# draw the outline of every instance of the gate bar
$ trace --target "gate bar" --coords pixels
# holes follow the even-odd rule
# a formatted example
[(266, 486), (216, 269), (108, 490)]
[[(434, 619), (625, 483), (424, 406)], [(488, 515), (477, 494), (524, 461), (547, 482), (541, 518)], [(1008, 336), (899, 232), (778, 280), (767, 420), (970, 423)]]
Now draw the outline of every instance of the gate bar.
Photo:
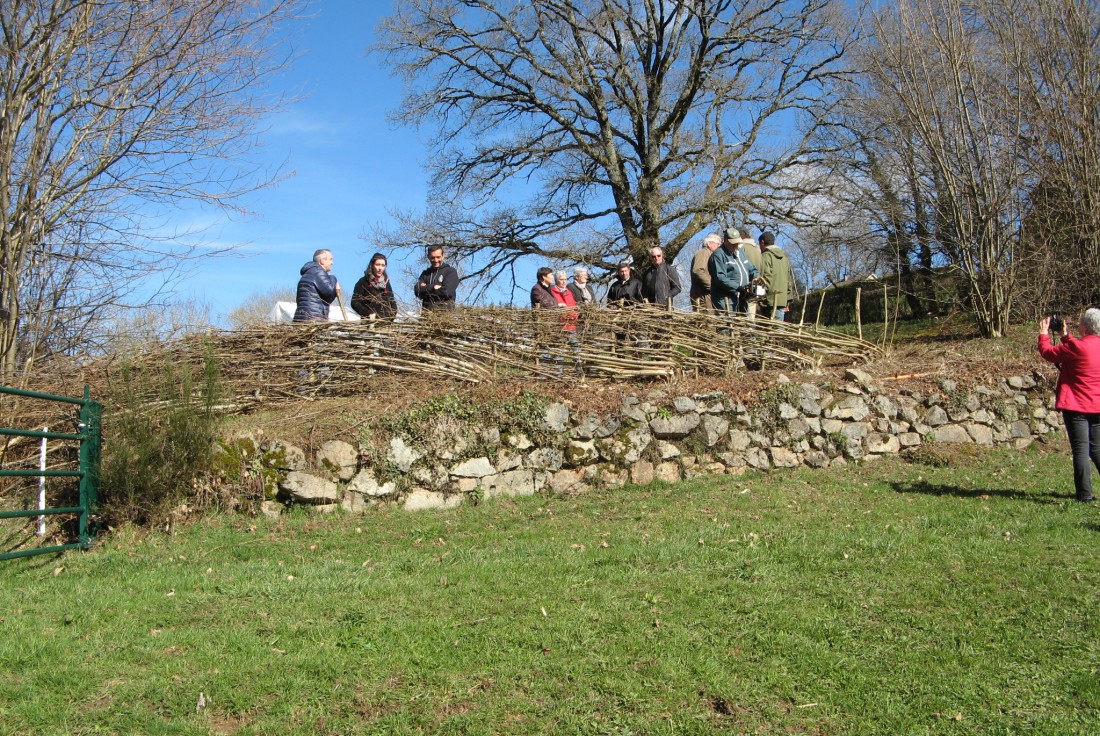
[(48, 547), (36, 548), (22, 550), (0, 554), (0, 561), (8, 560), (40, 554), (45, 554), (63, 551), (71, 549), (82, 548), (83, 544), (79, 542)]
[(78, 440), (82, 439), (81, 434), (71, 433), (53, 432), (37, 430), (26, 430), (7, 428), (0, 428), (0, 436), (20, 436), (27, 437)]
[(81, 513), (84, 509), (80, 506), (75, 507), (32, 509), (0, 512), (0, 519), (17, 518), (23, 518), (44, 515), (55, 515), (73, 513)]

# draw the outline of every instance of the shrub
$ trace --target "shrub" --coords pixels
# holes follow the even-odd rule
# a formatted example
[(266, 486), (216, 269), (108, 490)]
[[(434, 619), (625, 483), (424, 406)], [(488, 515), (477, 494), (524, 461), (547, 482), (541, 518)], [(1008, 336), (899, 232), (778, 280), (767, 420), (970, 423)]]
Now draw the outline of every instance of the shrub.
[(215, 412), (219, 382), (216, 361), (208, 351), (194, 360), (159, 365), (152, 369), (139, 357), (131, 360), (121, 372), (121, 380), (109, 389), (104, 420), (103, 461), (100, 484), (103, 514), (108, 520), (147, 523), (161, 520), (173, 506), (203, 488), (213, 464), (218, 418)]

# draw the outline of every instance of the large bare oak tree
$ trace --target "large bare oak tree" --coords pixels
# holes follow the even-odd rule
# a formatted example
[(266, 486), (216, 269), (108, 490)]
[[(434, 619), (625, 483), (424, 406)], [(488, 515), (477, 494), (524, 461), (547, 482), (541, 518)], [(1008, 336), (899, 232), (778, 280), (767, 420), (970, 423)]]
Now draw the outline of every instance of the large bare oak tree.
[(663, 244), (670, 260), (702, 228), (749, 217), (774, 222), (793, 217), (799, 178), (788, 173), (819, 155), (809, 136), (834, 99), (832, 87), (853, 37), (837, 3), (824, 0), (548, 0), (532, 3), (519, 0), (407, 0), (382, 22), (375, 47), (407, 83), (407, 95), (395, 119), (424, 127), (434, 135), (428, 161), (433, 189), (425, 212), (401, 212), (399, 228), (378, 235), (379, 243), (390, 247), (437, 238), (468, 258), (467, 274), (487, 280), (511, 269), (523, 256), (588, 263), (609, 269), (625, 253), (643, 259), (653, 244)]
[(193, 253), (157, 230), (157, 216), (184, 202), (200, 202), (219, 207), (233, 207), (241, 195), (270, 181), (270, 173), (251, 166), (247, 155), (256, 143), (255, 126), (274, 101), (263, 96), (259, 84), (286, 61), (276, 29), (296, 10), (297, 0), (0, 0), (0, 273), (0, 375), (7, 379), (39, 355), (70, 346), (84, 337), (84, 326), (133, 291), (139, 279), (159, 270), (175, 268)]

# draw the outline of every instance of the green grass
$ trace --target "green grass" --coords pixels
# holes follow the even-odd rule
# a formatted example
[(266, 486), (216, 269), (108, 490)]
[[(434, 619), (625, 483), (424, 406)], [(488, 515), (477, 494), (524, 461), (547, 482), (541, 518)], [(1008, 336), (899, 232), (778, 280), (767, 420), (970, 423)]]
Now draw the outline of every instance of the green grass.
[[(829, 472), (796, 471), (561, 498), (505, 500), (439, 514), (380, 511), (359, 517), (294, 514), (277, 521), (217, 515), (168, 536), (129, 529), (117, 532), (91, 553), (0, 562), (0, 734), (391, 734), (395, 733), (500, 734), (1091, 734), (1100, 733), (1100, 509), (1070, 503), (1070, 466), (1065, 454), (997, 452), (956, 457), (954, 469), (886, 461)], [(210, 703), (196, 714), (200, 691)]]

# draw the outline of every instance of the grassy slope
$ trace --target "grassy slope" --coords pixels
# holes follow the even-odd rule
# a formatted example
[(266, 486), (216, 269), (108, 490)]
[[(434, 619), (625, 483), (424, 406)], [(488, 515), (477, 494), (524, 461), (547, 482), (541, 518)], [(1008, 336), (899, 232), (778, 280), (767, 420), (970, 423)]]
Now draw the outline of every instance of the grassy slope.
[[(829, 473), (797, 471), (565, 498), (501, 501), (445, 513), (374, 512), (362, 517), (292, 515), (276, 522), (218, 515), (171, 536), (122, 531), (92, 553), (0, 563), (0, 734), (120, 733), (179, 734), (537, 733), (1088, 734), (1100, 733), (1099, 509), (1065, 503), (1072, 483), (1065, 454), (999, 452), (954, 457), (954, 470), (886, 461)], [(211, 703), (196, 714), (200, 691)]]

